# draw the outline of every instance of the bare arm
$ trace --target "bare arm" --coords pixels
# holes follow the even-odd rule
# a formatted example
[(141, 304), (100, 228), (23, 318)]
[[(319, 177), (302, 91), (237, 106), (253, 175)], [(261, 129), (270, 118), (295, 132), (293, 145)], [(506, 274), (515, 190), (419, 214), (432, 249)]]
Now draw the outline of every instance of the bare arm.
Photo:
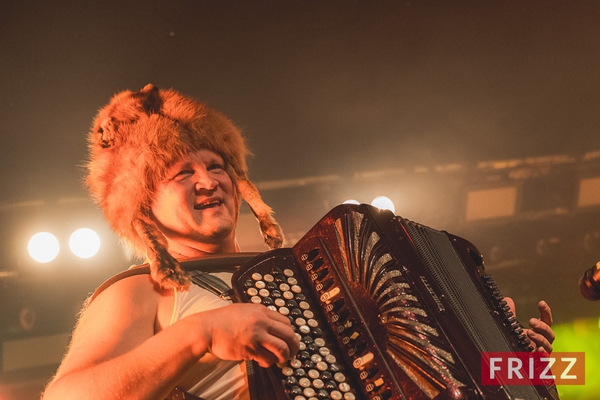
[(119, 281), (102, 293), (87, 309), (74, 332), (71, 346), (56, 376), (46, 389), (43, 400), (62, 399), (164, 399), (193, 365), (209, 350), (222, 359), (234, 360), (254, 359), (265, 365), (284, 360), (297, 351), (297, 342), (286, 318), (261, 306), (238, 304), (189, 316), (156, 334), (154, 330), (157, 307), (160, 295), (143, 275)]

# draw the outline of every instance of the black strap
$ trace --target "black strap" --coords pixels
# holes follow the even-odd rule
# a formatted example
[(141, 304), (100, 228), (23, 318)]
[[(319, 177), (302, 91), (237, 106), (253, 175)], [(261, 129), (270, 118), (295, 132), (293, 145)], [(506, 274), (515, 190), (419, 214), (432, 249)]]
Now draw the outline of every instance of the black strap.
[[(223, 272), (233, 272), (242, 264), (263, 253), (255, 252), (241, 252), (239, 253), (213, 254), (207, 255), (200, 259), (181, 261), (180, 266), (185, 270), (190, 271), (199, 270), (210, 273)], [(144, 264), (139, 266), (135, 266), (115, 275), (107, 280), (99, 286), (89, 299), (88, 304), (92, 302), (101, 292), (119, 280), (132, 276), (144, 274), (150, 274), (149, 264)]]
[(192, 282), (203, 289), (220, 297), (221, 299), (229, 301), (231, 300), (232, 288), (224, 281), (215, 275), (207, 272), (196, 270), (192, 270), (194, 271), (189, 271), (191, 278)]

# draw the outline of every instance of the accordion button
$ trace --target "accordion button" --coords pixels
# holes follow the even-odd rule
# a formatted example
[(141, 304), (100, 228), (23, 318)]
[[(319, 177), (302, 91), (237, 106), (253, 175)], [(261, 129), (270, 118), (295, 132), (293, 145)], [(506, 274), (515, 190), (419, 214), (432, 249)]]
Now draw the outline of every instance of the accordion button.
[(291, 300), (294, 298), (294, 294), (290, 291), (284, 291), (283, 293), (283, 297), (286, 299)]
[(313, 343), (312, 343), (308, 345), (307, 344), (307, 349), (312, 353), (310, 354), (315, 354), (319, 352), (319, 346)]
[(259, 289), (264, 289), (266, 286), (265, 282), (260, 280), (255, 282), (255, 287)]
[(340, 372), (338, 372), (334, 374), (334, 380), (341, 383), (341, 382), (345, 382), (346, 378), (344, 374)]
[(257, 296), (253, 296), (252, 298), (251, 296), (251, 302), (255, 304), (261, 304), (262, 300), (261, 298)]
[(283, 315), (288, 315), (290, 312), (290, 310), (286, 307), (280, 307), (278, 311)]
[(304, 310), (306, 310), (310, 309), (310, 305), (309, 303), (305, 301), (302, 301), (299, 303), (299, 307)]
[(358, 369), (365, 365), (369, 364), (373, 361), (374, 357), (373, 353), (369, 352), (368, 353), (360, 357), (356, 358), (353, 362), (353, 364), (354, 368)]
[(324, 279), (325, 277), (329, 275), (329, 270), (328, 268), (324, 268), (324, 269), (318, 272), (317, 275), (317, 279), (320, 281)]
[(320, 347), (318, 351), (321, 356), (326, 356), (330, 354), (330, 350), (326, 347)]
[(283, 272), (284, 275), (288, 277), (294, 276), (294, 272), (290, 269), (285, 269)]
[(306, 388), (311, 386), (311, 382), (309, 378), (304, 377), (299, 379), (298, 384), (302, 387)]
[(296, 377), (297, 377), (301, 378), (306, 376), (306, 371), (304, 369), (298, 368), (300, 369), (296, 369), (294, 373)]
[(296, 318), (300, 318), (298, 317), (302, 316), (302, 311), (298, 308), (292, 308), (290, 311), (290, 315)]
[[(314, 318), (314, 314), (313, 312), (309, 310), (305, 310), (303, 313), (303, 316), (308, 319), (312, 319)], [(316, 328), (316, 325), (315, 326)]]
[[(329, 370), (334, 373), (341, 371), (341, 369), (340, 365), (336, 363), (332, 363), (329, 367)], [(334, 379), (337, 380), (336, 375), (338, 374), (334, 374)]]
[(258, 294), (258, 290), (256, 288), (252, 287), (247, 290), (247, 294), (250, 296), (256, 296)]
[(333, 278), (328, 278), (322, 282), (322, 286), (320, 290), (322, 291), (326, 291), (327, 290), (332, 286), (334, 282)]
[(325, 385), (323, 381), (320, 379), (315, 379), (312, 383), (315, 388), (318, 389), (323, 389), (324, 385)]
[(271, 294), (270, 293), (267, 289), (260, 289), (259, 291), (259, 295), (263, 297), (267, 297)]
[(306, 300), (306, 296), (302, 293), (299, 293), (295, 295), (295, 299), (298, 301), (304, 301)]
[(292, 287), (291, 285), (291, 291), (295, 293), (301, 293), (302, 291), (301, 287), (297, 285), (293, 285)]
[(306, 259), (309, 260), (309, 261), (314, 259), (319, 253), (319, 248), (315, 248), (306, 253)]
[(298, 282), (296, 278), (292, 277), (290, 277), (287, 279), (287, 283), (291, 285), (297, 285)]
[(346, 393), (345, 392), (343, 399), (346, 400), (355, 400), (356, 398), (354, 394), (350, 392)]
[(312, 355), (311, 356), (311, 361), (313, 361), (315, 363), (321, 362), (322, 361), (322, 357), (318, 354), (314, 354)]
[(325, 357), (325, 360), (330, 363), (336, 363), (337, 360), (335, 356), (331, 354), (330, 354)]
[(296, 318), (295, 321), (294, 321), (297, 326), (302, 326), (306, 325), (306, 320), (303, 318)]
[(276, 298), (274, 301), (275, 305), (279, 307), (285, 307), (286, 303), (285, 300), (284, 300), (280, 298)]
[(313, 267), (315, 270), (320, 268), (324, 263), (324, 261), (321, 257), (313, 262)]
[[(310, 327), (306, 325), (299, 326), (299, 331), (304, 334), (309, 334), (310, 332)], [(307, 344), (312, 342), (312, 339), (311, 342), (308, 342), (305, 340), (302, 341)], [(305, 338), (302, 339), (310, 338), (310, 336), (306, 336)]]
[(325, 345), (325, 340), (322, 338), (319, 337), (315, 338), (314, 342), (317, 346), (322, 347)]
[[(327, 371), (322, 371), (321, 378), (321, 379), (325, 380), (330, 381), (333, 379), (331, 372)], [(334, 386), (335, 388), (335, 383)]]
[(292, 308), (297, 308), (298, 306), (298, 305), (297, 301), (293, 300), (294, 299), (289, 299), (286, 304), (287, 304), (287, 307), (291, 309)]
[(351, 389), (350, 385), (347, 383), (343, 382), (339, 384), (338, 387), (342, 392), (349, 392)]
[[(272, 306), (273, 304), (273, 300), (269, 297), (265, 297), (262, 299), (262, 303), (267, 306)], [(277, 309), (274, 310), (277, 311)]]
[(261, 274), (256, 272), (257, 273), (253, 273), (251, 277), (252, 277), (253, 280), (258, 281), (262, 279), (262, 275)]
[(274, 276), (269, 274), (265, 274), (263, 278), (266, 282), (273, 282), (274, 280)]
[(330, 395), (331, 399), (336, 400), (343, 400), (343, 396), (342, 393), (336, 390), (335, 390), (330, 393)]
[[(287, 376), (286, 381), (285, 379), (286, 384), (290, 386), (292, 385), (296, 385), (297, 383), (297, 379), (293, 376), (289, 375), (291, 376)], [(292, 373), (293, 375), (293, 370)], [(289, 368), (288, 366), (287, 368)]]
[[(301, 388), (298, 386), (292, 386), (290, 390), (290, 393), (294, 395), (301, 395), (302, 393), (302, 388)], [(295, 397), (295, 400), (299, 400), (302, 399), (306, 400), (304, 397), (300, 396), (299, 397)]]
[(283, 375), (288, 376), (292, 376), (294, 372), (292, 368), (288, 367), (285, 367), (281, 369)]
[(308, 387), (304, 389), (303, 394), (308, 397), (312, 397), (316, 395), (315, 390), (310, 387)]
[(320, 361), (316, 363), (316, 368), (320, 371), (326, 371), (328, 368), (328, 366), (326, 362)]
[(283, 292), (286, 292), (290, 290), (290, 286), (286, 283), (282, 283), (279, 285), (279, 289)]
[(315, 369), (310, 369), (308, 372), (308, 376), (313, 379), (316, 379), (320, 377), (320, 372)]
[(330, 390), (335, 389), (337, 389), (337, 385), (335, 381), (331, 380), (330, 380), (325, 383), (325, 388)]

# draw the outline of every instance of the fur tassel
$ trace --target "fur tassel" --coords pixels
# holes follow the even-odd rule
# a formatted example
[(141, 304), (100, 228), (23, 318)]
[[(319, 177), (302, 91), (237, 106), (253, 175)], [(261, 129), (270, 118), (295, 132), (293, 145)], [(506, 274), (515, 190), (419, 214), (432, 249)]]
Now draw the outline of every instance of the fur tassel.
[(237, 187), (245, 201), (247, 202), (259, 223), (260, 229), (264, 238), (265, 242), (270, 249), (274, 249), (282, 247), (284, 244), (285, 240), (282, 229), (272, 216), (273, 212), (271, 208), (264, 203), (255, 185), (248, 178), (239, 178), (236, 182)]
[(135, 220), (134, 225), (137, 232), (140, 238), (145, 239), (145, 246), (147, 250), (147, 257), (150, 267), (151, 275), (153, 280), (158, 283), (161, 288), (166, 289), (175, 288), (180, 291), (187, 290), (191, 282), (191, 278), (188, 272), (182, 269), (179, 263), (168, 251), (168, 245), (165, 237), (152, 220), (148, 217), (149, 213), (142, 211)]

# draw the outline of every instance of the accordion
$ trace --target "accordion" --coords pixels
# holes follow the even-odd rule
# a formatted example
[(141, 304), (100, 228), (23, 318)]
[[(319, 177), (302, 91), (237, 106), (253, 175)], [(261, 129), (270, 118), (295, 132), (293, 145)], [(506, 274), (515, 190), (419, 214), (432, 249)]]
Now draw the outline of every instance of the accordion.
[(285, 365), (270, 367), (269, 373), (278, 391), (278, 398), (294, 400), (327, 399), (341, 400), (366, 399), (374, 400), (399, 399), (558, 399), (555, 386), (481, 386), (481, 353), (530, 351), (532, 347), (521, 326), (507, 305), (492, 277), (485, 272), (481, 255), (471, 243), (459, 237), (430, 228), (367, 205), (341, 205), (330, 211), (293, 247), (266, 252), (241, 266), (233, 275), (232, 285), (236, 301), (262, 304), (288, 317), (300, 342), (300, 352)]

